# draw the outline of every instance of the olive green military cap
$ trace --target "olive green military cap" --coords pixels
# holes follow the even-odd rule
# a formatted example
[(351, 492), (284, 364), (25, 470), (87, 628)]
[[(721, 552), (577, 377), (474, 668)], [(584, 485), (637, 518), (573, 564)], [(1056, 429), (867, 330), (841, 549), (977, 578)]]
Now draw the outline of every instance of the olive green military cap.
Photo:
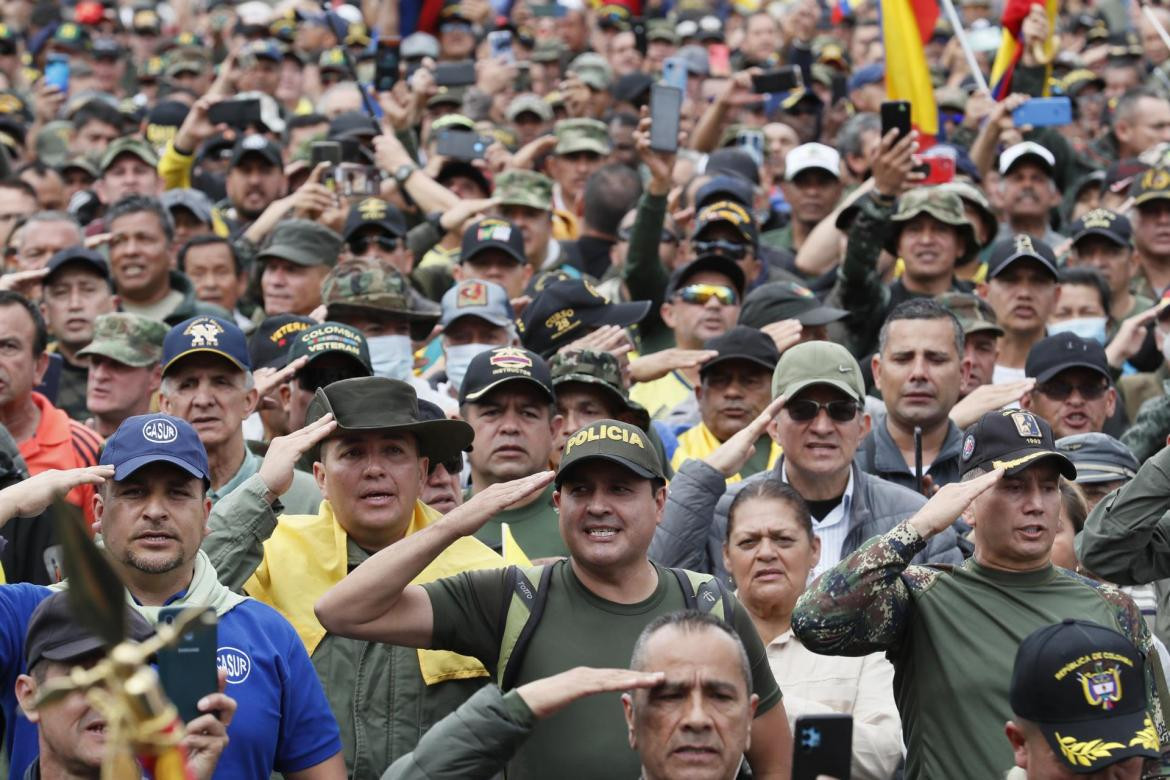
[(668, 19), (660, 18), (655, 18), (646, 21), (646, 35), (647, 41), (662, 41), (677, 46), (681, 42), (673, 24)]
[(346, 262), (334, 268), (322, 283), (322, 303), (326, 306), (328, 319), (344, 321), (347, 314), (370, 316), (390, 315), (409, 321), (412, 339), (420, 342), (428, 336), (441, 315), (441, 308), (414, 291), (408, 278), (393, 268), (379, 263), (359, 260)]
[(836, 388), (860, 403), (864, 402), (865, 386), (860, 367), (857, 361), (845, 347), (837, 343), (825, 341), (810, 341), (792, 346), (782, 354), (774, 370), (772, 384), (773, 399), (783, 395), (789, 400), (806, 388), (816, 385), (825, 385)]
[(505, 112), (506, 119), (510, 122), (515, 122), (518, 117), (526, 112), (534, 114), (542, 121), (552, 121), (554, 114), (551, 106), (542, 97), (532, 94), (522, 94), (513, 99), (509, 104)]
[(564, 451), (556, 476), (556, 483), (558, 487), (569, 470), (586, 462), (602, 460), (620, 465), (642, 478), (665, 481), (663, 467), (647, 433), (634, 425), (610, 419), (605, 419), (590, 424), (572, 434), (566, 441)]
[(135, 314), (118, 312), (101, 315), (95, 319), (93, 340), (77, 353), (79, 357), (99, 355), (132, 367), (148, 367), (158, 364), (161, 357), (164, 339), (169, 329), (164, 323)]
[(567, 74), (574, 76), (593, 90), (603, 92), (609, 90), (613, 80), (613, 71), (606, 59), (602, 55), (592, 52), (586, 52), (576, 57), (568, 67)]
[(901, 231), (905, 224), (921, 214), (927, 214), (940, 222), (958, 228), (966, 243), (966, 247), (956, 264), (962, 264), (975, 256), (979, 249), (974, 230), (967, 219), (961, 197), (954, 192), (937, 187), (919, 187), (910, 190), (901, 196), (895, 213), (890, 220), (892, 227), (884, 248), (893, 255), (897, 257), (897, 247)]
[(544, 211), (552, 211), (552, 201), (553, 183), (550, 178), (536, 171), (517, 169), (506, 171), (496, 177), (493, 197), (499, 200), (500, 206), (511, 205), (525, 206)]
[(565, 383), (580, 383), (599, 387), (613, 397), (619, 406), (631, 412), (637, 419), (638, 426), (644, 430), (648, 429), (650, 422), (648, 412), (639, 404), (630, 400), (622, 379), (621, 368), (617, 358), (610, 353), (591, 350), (578, 350), (567, 352), (559, 352), (548, 362), (554, 390)]
[(985, 300), (971, 293), (949, 292), (938, 297), (938, 302), (952, 312), (959, 321), (965, 336), (978, 332), (987, 332), (999, 336), (1004, 335), (1004, 331), (998, 324), (995, 312)]
[(563, 119), (556, 124), (554, 131), (557, 141), (553, 154), (564, 155), (580, 152), (591, 152), (604, 156), (612, 152), (606, 125), (599, 120), (586, 118)]
[(984, 227), (984, 239), (980, 247), (987, 247), (995, 238), (999, 228), (998, 220), (985, 194), (978, 187), (964, 180), (956, 180), (939, 185), (939, 190), (957, 193), (965, 204), (969, 204), (975, 208)]
[(110, 143), (101, 158), (99, 169), (103, 174), (122, 155), (129, 154), (138, 158), (153, 168), (158, 165), (158, 157), (155, 151), (145, 139), (135, 136), (123, 136)]
[(301, 219), (288, 219), (280, 222), (273, 231), (268, 245), (261, 250), (257, 256), (257, 262), (262, 265), (266, 259), (278, 258), (303, 266), (336, 265), (342, 245), (342, 237), (332, 230), (311, 220)]
[(409, 383), (384, 377), (355, 377), (338, 381), (318, 389), (306, 412), (306, 426), (329, 413), (333, 414), (338, 426), (334, 437), (354, 432), (399, 432), (413, 434), (417, 440), (420, 457), (428, 457), (432, 463), (447, 462), (471, 447), (475, 432), (466, 422), (447, 419), (424, 419), (420, 413), (416, 392)]

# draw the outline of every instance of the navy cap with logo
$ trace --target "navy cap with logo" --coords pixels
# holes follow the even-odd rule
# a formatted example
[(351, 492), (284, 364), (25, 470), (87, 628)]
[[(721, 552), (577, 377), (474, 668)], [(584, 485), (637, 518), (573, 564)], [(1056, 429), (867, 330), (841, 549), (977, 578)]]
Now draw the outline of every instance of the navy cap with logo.
[(1134, 477), (1140, 465), (1130, 449), (1122, 442), (1108, 434), (1097, 432), (1089, 432), (1062, 437), (1055, 442), (1058, 449), (1067, 455), (1077, 468), (1077, 484), (1095, 484), (1109, 482), (1126, 481)]
[(589, 424), (568, 437), (554, 482), (559, 487), (569, 471), (587, 462), (600, 460), (618, 464), (645, 479), (666, 480), (658, 454), (645, 431), (631, 424), (609, 419), (604, 419)]
[(527, 263), (523, 240), (523, 233), (519, 228), (506, 220), (492, 217), (484, 219), (468, 227), (463, 233), (461, 245), (460, 262), (464, 264), (478, 255), (491, 251), (501, 252), (521, 264)]
[(301, 357), (308, 357), (308, 365), (328, 355), (345, 355), (357, 364), (361, 375), (369, 375), (373, 373), (372, 366), (367, 340), (361, 331), (348, 325), (336, 322), (327, 321), (307, 328), (295, 335), (288, 349), (287, 362), (291, 363)]
[(1018, 646), (1009, 691), (1010, 706), (1015, 715), (1037, 725), (1048, 743), (1057, 762), (1076, 774), (1094, 773), (1132, 757), (1159, 758), (1159, 737), (1148, 710), (1144, 655), (1120, 632), (1092, 622), (1068, 618), (1057, 624), (1045, 626), (1029, 634)]
[(1073, 223), (1069, 231), (1075, 248), (1084, 238), (1093, 235), (1101, 236), (1120, 246), (1127, 247), (1132, 246), (1132, 228), (1128, 218), (1121, 214), (1107, 209), (1097, 208), (1085, 213)]
[(208, 315), (200, 315), (184, 321), (171, 328), (164, 340), (161, 362), (164, 375), (180, 359), (192, 354), (207, 353), (223, 357), (243, 371), (252, 370), (246, 335), (235, 323), (225, 319)]
[(809, 289), (795, 282), (781, 281), (763, 284), (755, 289), (744, 299), (739, 317), (739, 324), (757, 328), (786, 319), (796, 319), (804, 326), (820, 326), (841, 320), (847, 316), (847, 311), (823, 305)]
[(290, 314), (283, 314), (269, 317), (263, 320), (249, 338), (249, 356), (251, 365), (256, 369), (270, 367), (281, 368), (287, 364), (289, 346), (297, 334), (315, 325), (315, 321), (308, 317)]
[(746, 277), (741, 267), (733, 259), (721, 254), (705, 254), (675, 269), (669, 277), (666, 292), (669, 298), (685, 286), (692, 277), (703, 272), (711, 272), (721, 274), (729, 278), (741, 299), (744, 293), (746, 284)]
[(406, 236), (407, 231), (405, 217), (399, 209), (381, 198), (370, 197), (360, 201), (351, 208), (347, 217), (342, 235), (346, 241), (359, 231), (371, 227), (378, 228), (396, 237)]
[(556, 400), (548, 364), (538, 355), (523, 348), (504, 346), (481, 352), (472, 359), (467, 369), (460, 391), (459, 404), (479, 401), (492, 391), (505, 383), (521, 381), (537, 386), (552, 402)]
[(523, 315), (523, 342), (526, 347), (547, 358), (563, 345), (584, 336), (592, 329), (606, 325), (626, 327), (641, 322), (651, 307), (649, 301), (610, 303), (588, 280), (572, 279), (553, 283), (540, 292), (525, 308)]
[(232, 149), (229, 166), (234, 167), (238, 166), (243, 159), (250, 155), (257, 155), (274, 167), (283, 167), (282, 154), (281, 148), (276, 143), (261, 135), (247, 135), (238, 140)]
[(754, 364), (771, 376), (781, 356), (772, 338), (755, 327), (737, 325), (724, 333), (706, 341), (704, 349), (715, 350), (718, 354), (700, 367), (700, 377), (705, 379), (713, 368), (732, 360), (740, 360)]
[(193, 476), (209, 481), (210, 476), (206, 450), (194, 428), (186, 420), (166, 414), (156, 413), (130, 417), (123, 421), (112, 435), (107, 439), (98, 464), (114, 466), (114, 481), (122, 481), (141, 468), (156, 462), (168, 463), (179, 467)]
[(107, 280), (111, 278), (108, 263), (100, 253), (86, 248), (80, 245), (76, 245), (56, 252), (50, 259), (47, 265), (47, 272), (44, 280), (47, 284), (63, 266), (76, 265), (87, 267), (96, 274)]
[(1104, 347), (1094, 339), (1085, 339), (1071, 333), (1065, 332), (1049, 336), (1033, 344), (1026, 359), (1025, 374), (1039, 383), (1047, 382), (1061, 372), (1073, 368), (1085, 368), (1099, 373), (1108, 381), (1113, 381)]
[(961, 467), (964, 474), (979, 468), (1005, 470), (1008, 475), (1015, 475), (1044, 460), (1054, 460), (1062, 476), (1075, 481), (1077, 473), (1072, 461), (1056, 448), (1049, 423), (1033, 413), (1017, 409), (1005, 409), (986, 413), (965, 431), (961, 455)]
[(1023, 233), (994, 243), (989, 252), (987, 279), (992, 279), (1006, 270), (1010, 265), (1023, 260), (1030, 260), (1040, 265), (1055, 279), (1059, 278), (1056, 256), (1051, 247), (1043, 241)]
[[(59, 591), (50, 595), (39, 603), (28, 620), (25, 641), (26, 668), (30, 669), (42, 660), (46, 660), (66, 664), (76, 663), (92, 655), (110, 650), (112, 646), (99, 636), (89, 631), (78, 619), (69, 602), (69, 592)], [(124, 609), (127, 638), (141, 643), (155, 634), (154, 629), (141, 614), (128, 606)]]

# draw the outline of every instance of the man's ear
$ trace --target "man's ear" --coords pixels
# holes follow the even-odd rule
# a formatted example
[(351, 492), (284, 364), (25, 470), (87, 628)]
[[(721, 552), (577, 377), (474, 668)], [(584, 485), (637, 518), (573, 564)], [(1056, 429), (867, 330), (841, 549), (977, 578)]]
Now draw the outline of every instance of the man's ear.
[(665, 325), (669, 328), (673, 329), (675, 325), (674, 307), (672, 303), (668, 301), (664, 301), (660, 306), (660, 315)]
[(628, 741), (631, 749), (637, 750), (634, 705), (631, 693), (623, 693), (621, 697), (627, 728)]
[(27, 674), (22, 674), (17, 677), (15, 685), (15, 691), (18, 703), (26, 719), (35, 725), (39, 722), (40, 714), (33, 706), (38, 698), (38, 686), (35, 679)]
[(1027, 751), (1025, 735), (1021, 729), (1014, 722), (1009, 720), (1005, 725), (1005, 733), (1013, 751), (1016, 766), (1020, 768), (1027, 769)]
[(880, 384), (881, 362), (880, 353), (874, 353), (871, 360), (871, 368), (875, 386)]
[(39, 356), (35, 362), (34, 375), (35, 382), (38, 386), (42, 382), (49, 366), (50, 358), (50, 354), (46, 351)]

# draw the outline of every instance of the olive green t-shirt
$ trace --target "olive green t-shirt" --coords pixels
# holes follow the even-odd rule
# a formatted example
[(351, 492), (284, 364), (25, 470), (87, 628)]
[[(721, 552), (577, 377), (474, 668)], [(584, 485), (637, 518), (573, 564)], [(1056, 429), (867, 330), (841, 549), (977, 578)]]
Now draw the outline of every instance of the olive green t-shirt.
[(474, 536), (480, 541), (498, 551), (501, 547), (501, 524), (508, 524), (513, 537), (529, 559), (567, 556), (568, 552), (559, 529), (559, 519), (552, 502), (555, 486), (551, 483), (537, 499), (522, 507), (501, 511), (491, 518)]
[[(653, 618), (685, 608), (684, 596), (675, 574), (656, 565), (660, 583), (650, 598), (635, 604), (620, 604), (601, 599), (583, 586), (567, 561), (558, 561), (548, 583), (548, 602), (520, 665), (516, 686), (581, 666), (628, 668), (636, 638)], [(599, 778), (634, 778), (640, 774), (639, 756), (630, 748), (618, 692), (588, 696), (536, 724), (531, 735), (508, 764), (508, 780), (595, 780)], [(495, 676), (498, 658), (503, 600), (513, 597), (507, 568), (468, 572), (422, 585), (430, 598), (434, 619), (433, 648), (451, 650), (480, 659)], [(757, 717), (772, 708), (782, 699), (761, 641), (745, 609), (733, 598), (733, 613), (730, 622), (745, 644), (753, 676), (753, 688), (760, 698)]]

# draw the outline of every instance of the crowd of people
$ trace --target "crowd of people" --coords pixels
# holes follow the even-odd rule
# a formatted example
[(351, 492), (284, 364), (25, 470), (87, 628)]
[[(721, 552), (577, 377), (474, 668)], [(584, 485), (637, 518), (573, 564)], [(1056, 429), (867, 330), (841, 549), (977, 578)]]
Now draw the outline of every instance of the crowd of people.
[(70, 588), (62, 530), (82, 523), (126, 587), (126, 639), (139, 642), (186, 606), (214, 610), (217, 685), (201, 691), (181, 738), (189, 777), (249, 780), (620, 778), (723, 780), (848, 775), (856, 780), (1138, 778), (1170, 775), (1170, 8), (1158, 4), (966, 0), (922, 34), (927, 86), (910, 129), (893, 122), (902, 75), (886, 69), (899, 2), (646, 0), (605, 4), (575, 0), (280, 0), (6, 0), (0, 9), (0, 705), (5, 773), (14, 780), (94, 780), (121, 737), (100, 697), (52, 692), (111, 650), (71, 609)]

